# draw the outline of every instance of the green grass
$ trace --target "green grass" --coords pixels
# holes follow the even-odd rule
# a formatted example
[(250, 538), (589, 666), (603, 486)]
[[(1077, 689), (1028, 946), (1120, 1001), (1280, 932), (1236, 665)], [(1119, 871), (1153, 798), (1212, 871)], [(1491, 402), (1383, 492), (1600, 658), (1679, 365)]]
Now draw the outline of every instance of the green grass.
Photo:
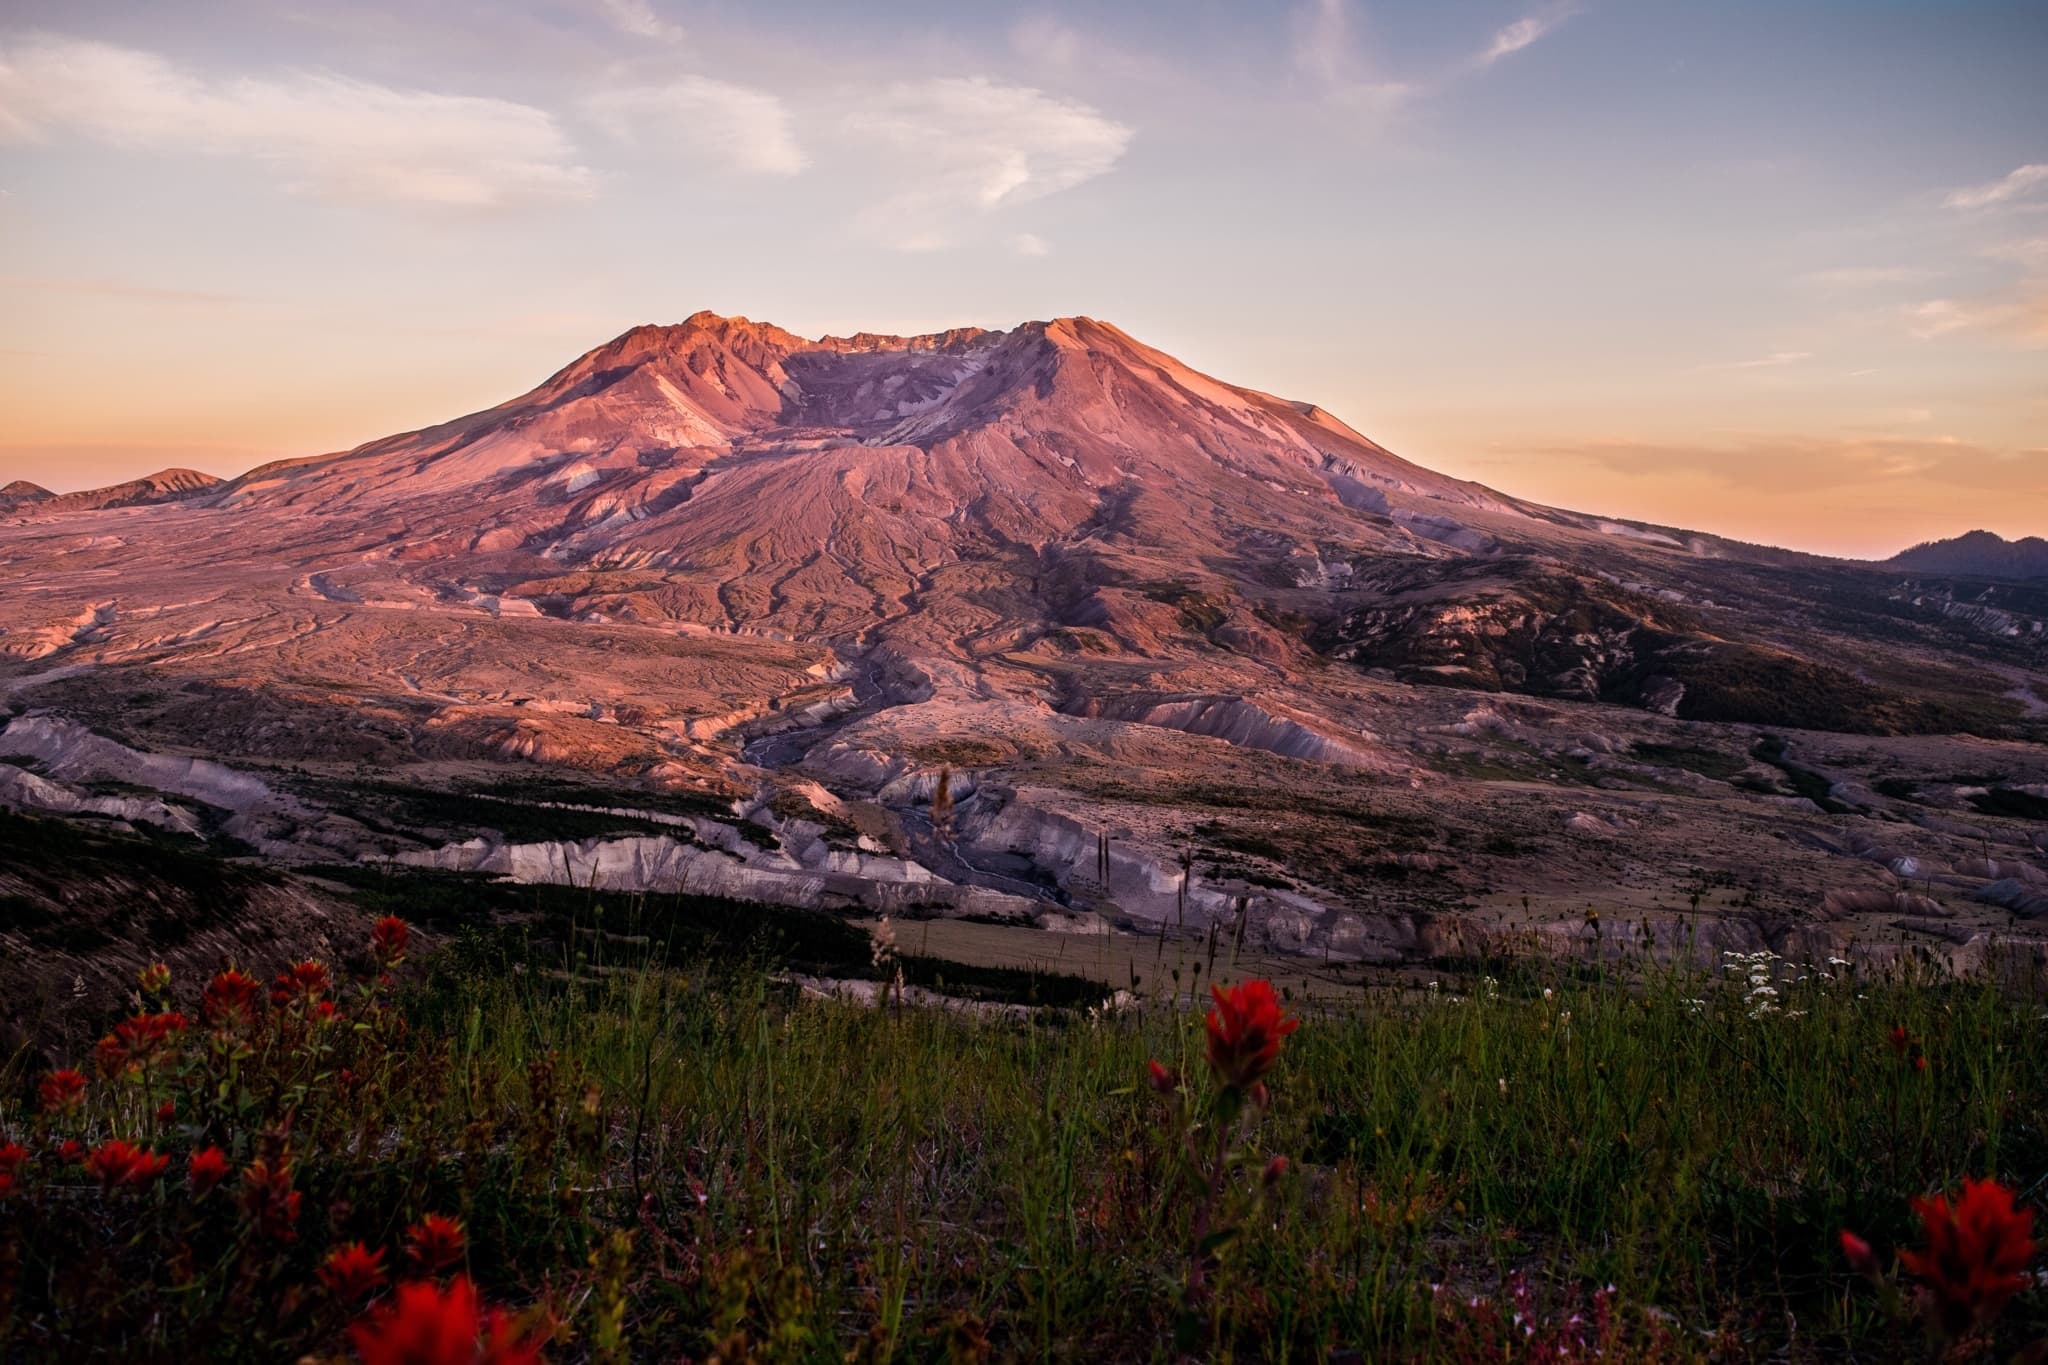
[[(370, 1026), (389, 1056), (336, 1056), (357, 1073), (351, 1092), (266, 1086), (260, 1052), (242, 1066), (242, 1107), (218, 1108), (209, 1081), (179, 1116), (244, 1159), (291, 1103), (296, 1176), (307, 1199), (297, 1241), (268, 1253), (263, 1284), (303, 1283), (331, 1243), (358, 1236), (383, 1246), (424, 1210), (459, 1213), (470, 1226), (469, 1267), (494, 1299), (558, 1302), (577, 1338), (554, 1356), (581, 1360), (593, 1326), (592, 1253), (617, 1229), (633, 1234), (621, 1300), (632, 1359), (969, 1360), (983, 1337), (996, 1358), (1037, 1360), (1324, 1359), (1335, 1346), (1375, 1359), (1471, 1359), (1463, 1305), (1526, 1279), (1537, 1303), (1563, 1307), (1610, 1283), (1629, 1323), (1667, 1314), (1675, 1359), (1890, 1358), (1898, 1343), (1840, 1260), (1835, 1233), (1852, 1226), (1888, 1252), (1913, 1237), (1905, 1197), (1993, 1173), (2036, 1199), (2048, 1175), (2048, 1064), (2037, 998), (1973, 983), (1836, 979), (1781, 966), (1768, 1014), (1739, 975), (1616, 977), (1544, 961), (1444, 966), (1436, 989), (1377, 986), (1307, 1019), (1268, 1078), (1273, 1097), (1227, 1181), (1210, 1293), (1191, 1312), (1180, 1290), (1193, 1205), (1163, 1101), (1141, 1079), (1156, 1056), (1202, 1084), (1202, 1024), (1186, 1004), (1158, 998), (1125, 1015), (1046, 1009), (1023, 1020), (926, 1009), (872, 1009), (798, 996), (771, 961), (644, 954), (630, 967), (608, 955), (648, 936), (575, 933), (539, 944), (473, 932), (423, 963), (403, 997), (405, 1027)], [(124, 1266), (132, 1287), (91, 1331), (138, 1346), (184, 1322), (191, 1338), (154, 1342), (169, 1357), (266, 1358), (338, 1348), (341, 1319), (312, 1296), (239, 1346), (229, 1318), (251, 1270), (230, 1256), (186, 1290), (151, 1289), (147, 1272), (213, 1231), (170, 1190), (102, 1197), (77, 1185), (44, 1214), (0, 1225), (0, 1259), (20, 1257), (7, 1359), (56, 1357), (85, 1320), (51, 1299)], [(154, 1103), (100, 1085), (92, 1121), (104, 1136)], [(1, 1079), (0, 1131), (29, 1130), (20, 1065)], [(2048, 1327), (2038, 1292), (2008, 1315), (2011, 1342)], [(1888, 1044), (1894, 1025), (1907, 1028), (1933, 1062), (1915, 1071)], [(1269, 1153), (1295, 1163), (1270, 1191), (1257, 1178)]]

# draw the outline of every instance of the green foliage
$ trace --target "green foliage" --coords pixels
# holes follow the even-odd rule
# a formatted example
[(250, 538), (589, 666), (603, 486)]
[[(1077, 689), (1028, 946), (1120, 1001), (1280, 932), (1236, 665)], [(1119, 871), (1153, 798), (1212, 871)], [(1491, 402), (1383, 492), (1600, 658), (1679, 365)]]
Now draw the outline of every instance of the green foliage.
[[(338, 1348), (349, 1309), (325, 1296), (312, 1271), (331, 1246), (358, 1238), (396, 1254), (404, 1224), (431, 1210), (468, 1223), (467, 1267), (494, 1300), (550, 1305), (574, 1335), (554, 1356), (648, 1359), (1153, 1359), (1183, 1348), (1206, 1357), (1489, 1359), (1490, 1299), (1561, 1315), (1595, 1286), (1613, 1284), (1614, 1358), (1766, 1359), (1783, 1350), (1881, 1356), (1888, 1340), (1833, 1245), (1845, 1225), (1889, 1249), (1913, 1237), (1904, 1197), (1988, 1172), (2027, 1190), (2048, 1176), (2048, 1053), (2039, 1047), (2038, 1001), (1951, 981), (1862, 980), (1774, 963), (1770, 997), (1747, 976), (1616, 981), (1538, 961), (1443, 970), (1437, 990), (1382, 988), (1310, 1015), (1268, 1078), (1273, 1098), (1225, 1198), (1260, 1215), (1228, 1239), (1197, 1239), (1215, 1263), (1197, 1313), (1180, 1296), (1192, 1215), (1164, 1102), (1142, 1082), (1148, 1057), (1199, 1078), (1204, 1036), (1197, 1016), (1162, 999), (1134, 1015), (1011, 1018), (800, 999), (764, 967), (674, 953), (618, 968), (592, 953), (577, 972), (476, 932), (427, 962), (392, 1012), (370, 984), (339, 990), (345, 1023), (285, 1023), (242, 1046), (220, 1046), (196, 1023), (179, 1066), (91, 1086), (83, 1114), (51, 1120), (30, 1113), (34, 1074), (0, 1075), (0, 1130), (35, 1152), (0, 1221), (0, 1356), (273, 1359)], [(218, 1141), (236, 1162), (232, 1186), (198, 1199), (176, 1180), (104, 1193), (78, 1169), (44, 1164), (53, 1141), (128, 1135), (175, 1155)], [(292, 1241), (267, 1240), (249, 1223), (238, 1171), (287, 1130), (293, 1180), (305, 1198)], [(2037, 1294), (2011, 1314), (2013, 1341), (2048, 1324)], [(1932, 1064), (1906, 1065), (1887, 1038), (1904, 1026)], [(1262, 1194), (1264, 1154), (1287, 1153), (1294, 1165)]]

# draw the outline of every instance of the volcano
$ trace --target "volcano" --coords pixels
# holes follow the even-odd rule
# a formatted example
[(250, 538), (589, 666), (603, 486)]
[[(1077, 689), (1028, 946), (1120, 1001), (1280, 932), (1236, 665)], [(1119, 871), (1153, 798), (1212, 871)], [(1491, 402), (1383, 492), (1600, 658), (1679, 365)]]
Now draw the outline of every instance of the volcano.
[[(1944, 577), (1933, 562), (1849, 563), (1530, 502), (1402, 459), (1319, 407), (1227, 384), (1086, 316), (917, 336), (800, 337), (768, 324), (700, 312), (676, 325), (634, 327), (501, 406), (331, 455), (273, 462), (224, 482), (184, 471), (82, 495), (11, 485), (0, 509), (0, 693), (13, 713), (0, 748), (30, 766), (4, 790), (10, 805), (212, 831), (285, 862), (405, 858), (459, 871), (669, 887), (709, 875), (723, 893), (873, 905), (885, 886), (924, 904), (960, 888), (1081, 924), (1240, 916), (1272, 944), (1348, 954), (1442, 946), (1431, 925), (1515, 888), (1523, 911), (1629, 885), (1632, 908), (1777, 861), (1771, 933), (1861, 904), (1908, 917), (1897, 860), (1950, 869), (1963, 902), (1999, 877), (1955, 873), (1964, 843), (1995, 870), (2038, 857), (2028, 787), (2048, 782), (2048, 599), (2039, 583)], [(521, 841), (484, 802), (462, 820), (372, 810), (396, 788), (437, 792), (539, 777), (573, 786), (576, 809), (613, 812), (656, 843)], [(646, 832), (656, 804), (689, 799), (774, 833), (765, 845), (692, 825), (695, 853)], [(105, 795), (108, 781), (169, 793), (172, 815)], [(956, 828), (935, 829), (927, 803), (946, 772)]]

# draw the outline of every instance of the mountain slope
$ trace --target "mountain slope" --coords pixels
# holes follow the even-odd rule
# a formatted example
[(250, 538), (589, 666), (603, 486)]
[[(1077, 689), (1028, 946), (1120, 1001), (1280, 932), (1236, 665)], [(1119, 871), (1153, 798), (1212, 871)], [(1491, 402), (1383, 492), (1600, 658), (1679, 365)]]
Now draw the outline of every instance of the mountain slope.
[(1915, 546), (1886, 561), (1887, 566), (1903, 570), (1951, 575), (1978, 575), (2021, 579), (2048, 578), (2048, 539), (2032, 536), (2009, 542), (1991, 531), (1977, 530), (1946, 540), (1927, 542)]
[[(889, 661), (904, 686), (1042, 704), (1095, 704), (1106, 659), (1146, 686), (1240, 686), (1244, 669), (1294, 676), (1330, 657), (1418, 682), (1586, 697), (1709, 719), (1753, 715), (1772, 690), (1792, 686), (1830, 701), (1783, 712), (1804, 722), (1886, 730), (1974, 726), (1963, 710), (1913, 703), (1833, 645), (1807, 573), (1866, 598), (1876, 585), (1833, 577), (1825, 561), (1534, 505), (1405, 461), (1317, 408), (1213, 380), (1106, 323), (1084, 317), (916, 336), (799, 337), (768, 324), (700, 312), (677, 325), (634, 327), (501, 406), (333, 455), (266, 465), (224, 484), (186, 470), (15, 508), (23, 533), (0, 547), (0, 564), (86, 530), (81, 513), (169, 501), (184, 509), (120, 521), (120, 562), (172, 553), (175, 575), (240, 594), (274, 578), (295, 601), (763, 635), (821, 646), (844, 671)], [(77, 578), (57, 575), (28, 591), (0, 651), (37, 659), (91, 645), (120, 656), (133, 602), (80, 600)], [(149, 631), (134, 646), (145, 656), (181, 634)]]
[[(1708, 947), (1776, 945), (1814, 913), (1926, 914), (1923, 859), (2029, 877), (2032, 813), (2048, 783), (2048, 591), (1819, 558), (1530, 503), (1404, 460), (1315, 407), (1223, 383), (1088, 317), (923, 335), (804, 338), (765, 324), (704, 314), (623, 333), (503, 405), (343, 452), (267, 465), (222, 484), (172, 471), (128, 489), (13, 503), (0, 527), (0, 755), (16, 758), (0, 803), (147, 826), (277, 860), (384, 862), (641, 890), (687, 889), (820, 907), (1039, 919), (1069, 930), (1126, 922), (1249, 925), (1254, 942), (1353, 957), (1472, 950), (1440, 921), (1481, 902), (1541, 936), (1621, 885), (1629, 920), (1770, 864), (1776, 899)], [(955, 818), (935, 820), (930, 798), (949, 769)]]

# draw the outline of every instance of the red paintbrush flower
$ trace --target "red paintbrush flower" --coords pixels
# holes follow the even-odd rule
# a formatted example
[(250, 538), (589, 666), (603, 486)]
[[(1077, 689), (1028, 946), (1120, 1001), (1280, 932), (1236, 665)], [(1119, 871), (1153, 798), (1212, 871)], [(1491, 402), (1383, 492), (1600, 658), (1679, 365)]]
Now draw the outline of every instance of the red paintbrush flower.
[(333, 1296), (344, 1301), (352, 1301), (370, 1294), (385, 1281), (386, 1274), (382, 1264), (385, 1254), (382, 1249), (371, 1251), (359, 1240), (334, 1249), (324, 1260), (317, 1271), (321, 1283)]
[(85, 1155), (84, 1143), (76, 1139), (66, 1139), (56, 1148), (56, 1154), (60, 1163), (68, 1166), (80, 1163)]
[(26, 1148), (15, 1142), (0, 1143), (0, 1175), (14, 1176), (28, 1160), (30, 1154)]
[(409, 925), (398, 916), (385, 916), (376, 921), (372, 930), (371, 942), (373, 954), (380, 967), (387, 969), (403, 961), (409, 941)]
[(202, 994), (201, 1016), (208, 1025), (216, 1027), (236, 1027), (253, 1019), (259, 1010), (260, 986), (256, 980), (237, 970), (229, 969), (216, 975)]
[(86, 1168), (107, 1190), (124, 1185), (141, 1186), (153, 1182), (169, 1164), (169, 1156), (154, 1154), (125, 1140), (113, 1138), (92, 1151), (86, 1159)]
[(1220, 1083), (1228, 1089), (1248, 1089), (1273, 1067), (1284, 1038), (1299, 1027), (1299, 1019), (1285, 1014), (1269, 981), (1252, 980), (1230, 989), (1211, 986), (1215, 1007), (1206, 1016), (1208, 1060)]
[(317, 1001), (331, 989), (332, 979), (329, 970), (317, 961), (308, 960), (293, 964), (275, 979), (272, 989), (272, 1003), (280, 1006), (296, 1001)]
[(1840, 1243), (1845, 1256), (1852, 1269), (1862, 1275), (1874, 1277), (1880, 1273), (1875, 1253), (1867, 1241), (1846, 1229), (1840, 1232)]
[(176, 1011), (132, 1016), (117, 1025), (114, 1030), (97, 1044), (95, 1051), (95, 1065), (102, 1076), (112, 1078), (139, 1069), (153, 1061), (189, 1025), (185, 1017)]
[(158, 1108), (156, 1112), (156, 1119), (160, 1125), (167, 1125), (173, 1122), (176, 1116), (176, 1108), (175, 1101), (166, 1100)]
[(288, 1166), (282, 1163), (273, 1166), (265, 1160), (259, 1159), (250, 1164), (243, 1174), (241, 1200), (245, 1213), (262, 1234), (280, 1241), (294, 1241), (302, 1200), (301, 1193), (294, 1188)]
[(138, 982), (141, 992), (146, 996), (163, 996), (168, 992), (172, 977), (170, 968), (162, 961), (153, 961), (138, 973)]
[(1911, 1205), (1922, 1221), (1926, 1240), (1925, 1250), (1900, 1253), (1900, 1265), (1923, 1284), (1929, 1309), (1944, 1332), (1955, 1337), (1991, 1319), (2030, 1281), (2024, 1272), (2037, 1249), (2031, 1236), (2033, 1211), (2015, 1209), (2013, 1192), (1994, 1181), (1965, 1180), (1962, 1192), (1952, 1205), (1946, 1197), (1915, 1198)]
[(195, 1197), (204, 1196), (229, 1175), (230, 1165), (224, 1152), (218, 1146), (210, 1146), (192, 1153), (188, 1165), (188, 1180), (190, 1188)]
[(1173, 1093), (1179, 1087), (1179, 1078), (1176, 1072), (1155, 1059), (1147, 1061), (1147, 1082), (1154, 1091), (1163, 1095)]
[(54, 1115), (75, 1113), (82, 1105), (87, 1082), (85, 1077), (75, 1069), (65, 1068), (50, 1073), (41, 1079), (38, 1088), (39, 1105), (43, 1114)]
[(463, 1225), (459, 1220), (436, 1214), (429, 1214), (407, 1229), (407, 1257), (424, 1272), (435, 1273), (463, 1257), (466, 1239)]
[(456, 1276), (445, 1289), (432, 1281), (416, 1281), (400, 1285), (391, 1302), (374, 1309), (350, 1329), (350, 1338), (363, 1365), (538, 1365), (543, 1334), (524, 1329), (517, 1319), (499, 1310), (483, 1310), (473, 1283), (465, 1276)]

